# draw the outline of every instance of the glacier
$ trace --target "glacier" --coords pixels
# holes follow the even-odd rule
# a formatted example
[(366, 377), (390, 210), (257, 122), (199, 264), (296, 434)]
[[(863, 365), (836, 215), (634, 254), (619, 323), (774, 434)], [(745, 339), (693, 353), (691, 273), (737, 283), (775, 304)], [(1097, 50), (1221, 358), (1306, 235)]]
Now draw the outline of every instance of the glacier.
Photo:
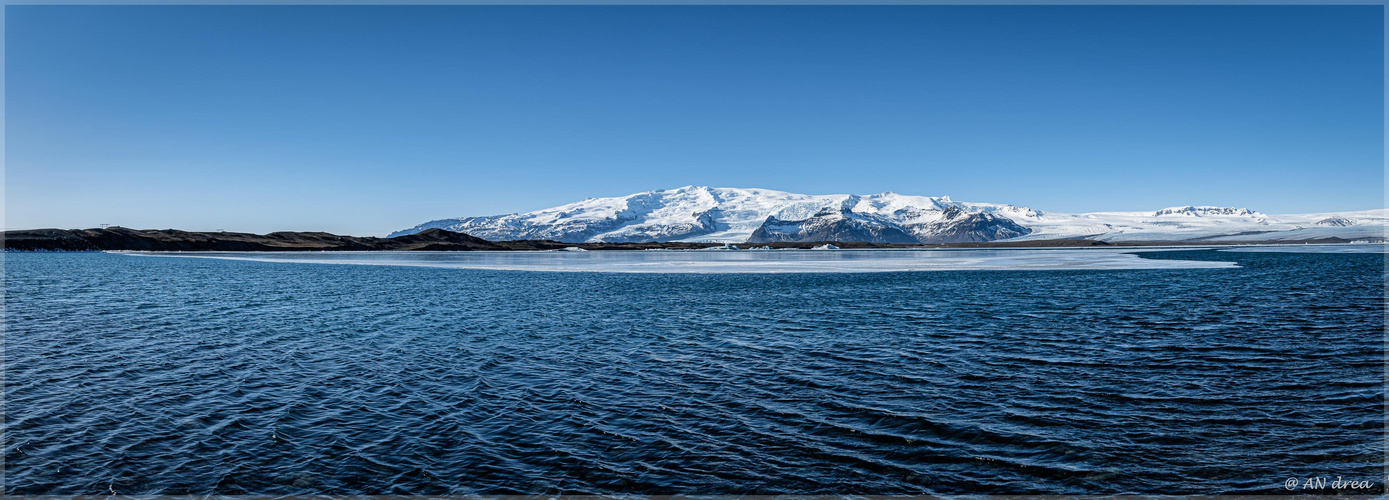
[(600, 242), (691, 242), (746, 243), (851, 241), (886, 243), (944, 243), (1073, 239), (1087, 239), (1118, 243), (1144, 241), (1196, 242), (1215, 241), (1292, 241), (1327, 240), (1384, 241), (1389, 209), (1311, 214), (1269, 215), (1244, 208), (1208, 206), (1182, 206), (1139, 212), (1060, 213), (1007, 204), (953, 201), (949, 196), (934, 197), (905, 195), (899, 193), (810, 195), (763, 189), (725, 188), (687, 186), (615, 197), (595, 198), (527, 213), (433, 220), (389, 235), (395, 237), (437, 228), (491, 240), (550, 240), (569, 243)]

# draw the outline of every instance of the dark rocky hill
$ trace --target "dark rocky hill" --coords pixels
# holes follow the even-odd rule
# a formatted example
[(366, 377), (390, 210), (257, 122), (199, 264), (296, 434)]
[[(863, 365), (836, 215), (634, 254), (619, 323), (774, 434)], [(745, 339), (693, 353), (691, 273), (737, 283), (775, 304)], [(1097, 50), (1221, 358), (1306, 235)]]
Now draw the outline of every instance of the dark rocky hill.
[(547, 241), (511, 242), (490, 242), (465, 234), (436, 229), (394, 238), (341, 236), (322, 232), (276, 232), (263, 235), (231, 232), (192, 232), (169, 229), (159, 230), (141, 230), (118, 227), (69, 230), (53, 229), (10, 231), (4, 232), (4, 245), (7, 250), (47, 250), (70, 251), (118, 250), (137, 251), (416, 251), (517, 250), (537, 250), (563, 248), (566, 244)]

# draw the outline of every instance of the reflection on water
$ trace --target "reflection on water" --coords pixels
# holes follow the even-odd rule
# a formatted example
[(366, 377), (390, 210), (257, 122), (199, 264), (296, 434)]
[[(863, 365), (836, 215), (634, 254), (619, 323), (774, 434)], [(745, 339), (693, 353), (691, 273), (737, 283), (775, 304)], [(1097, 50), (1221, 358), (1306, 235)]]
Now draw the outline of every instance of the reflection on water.
[(1375, 243), (1373, 244), (1348, 244), (1326, 245), (1267, 245), (1234, 247), (1221, 250), (1231, 252), (1263, 252), (1286, 253), (1365, 253), (1378, 254), (1389, 253), (1389, 245)]

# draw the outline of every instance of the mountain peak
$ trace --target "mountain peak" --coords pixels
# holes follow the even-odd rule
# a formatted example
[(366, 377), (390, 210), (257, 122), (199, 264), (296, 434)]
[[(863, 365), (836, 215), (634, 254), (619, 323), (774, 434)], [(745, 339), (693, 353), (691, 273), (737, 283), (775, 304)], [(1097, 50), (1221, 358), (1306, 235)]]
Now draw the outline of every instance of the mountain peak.
[(1170, 207), (1156, 211), (1153, 216), (1157, 217), (1173, 215), (1192, 216), (1254, 216), (1258, 213), (1245, 208), (1241, 208), (1210, 206), (1185, 206), (1183, 207)]
[(1047, 212), (1016, 205), (954, 201), (950, 196), (933, 197), (906, 195), (888, 191), (873, 195), (834, 194), (811, 195), (764, 189), (715, 187), (690, 185), (613, 197), (595, 198), (527, 213), (435, 220), (390, 235), (399, 236), (436, 228), (469, 234), (487, 240), (553, 240), (567, 243), (681, 241), (743, 243), (755, 238), (761, 241), (809, 241), (815, 237), (854, 241), (934, 243), (957, 241), (992, 241), (1002, 239), (1093, 239), (1107, 241), (1209, 241), (1213, 237), (1274, 239), (1280, 233), (1317, 239), (1335, 238), (1352, 239), (1381, 238), (1388, 213), (1353, 212), (1270, 217), (1244, 208), (1209, 206), (1170, 207), (1152, 212), (1106, 212), (1083, 214)]

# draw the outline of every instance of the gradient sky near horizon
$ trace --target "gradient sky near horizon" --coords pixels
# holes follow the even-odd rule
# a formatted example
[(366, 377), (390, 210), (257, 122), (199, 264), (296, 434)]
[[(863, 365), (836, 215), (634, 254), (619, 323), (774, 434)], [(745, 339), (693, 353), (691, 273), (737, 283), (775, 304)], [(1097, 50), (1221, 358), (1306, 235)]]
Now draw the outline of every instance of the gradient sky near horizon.
[(1238, 206), (1273, 214), (1372, 209), (1384, 206), (1384, 14), (1381, 6), (813, 6), (306, 6), (10, 6), (6, 6), (6, 228), (91, 227), (105, 223), (131, 227), (262, 232), (291, 229), (377, 236), (433, 219), (530, 211), (584, 199), (690, 185), (767, 188), (810, 194), (895, 192), (1020, 205), (1060, 212), (1147, 210), (1183, 205)]

